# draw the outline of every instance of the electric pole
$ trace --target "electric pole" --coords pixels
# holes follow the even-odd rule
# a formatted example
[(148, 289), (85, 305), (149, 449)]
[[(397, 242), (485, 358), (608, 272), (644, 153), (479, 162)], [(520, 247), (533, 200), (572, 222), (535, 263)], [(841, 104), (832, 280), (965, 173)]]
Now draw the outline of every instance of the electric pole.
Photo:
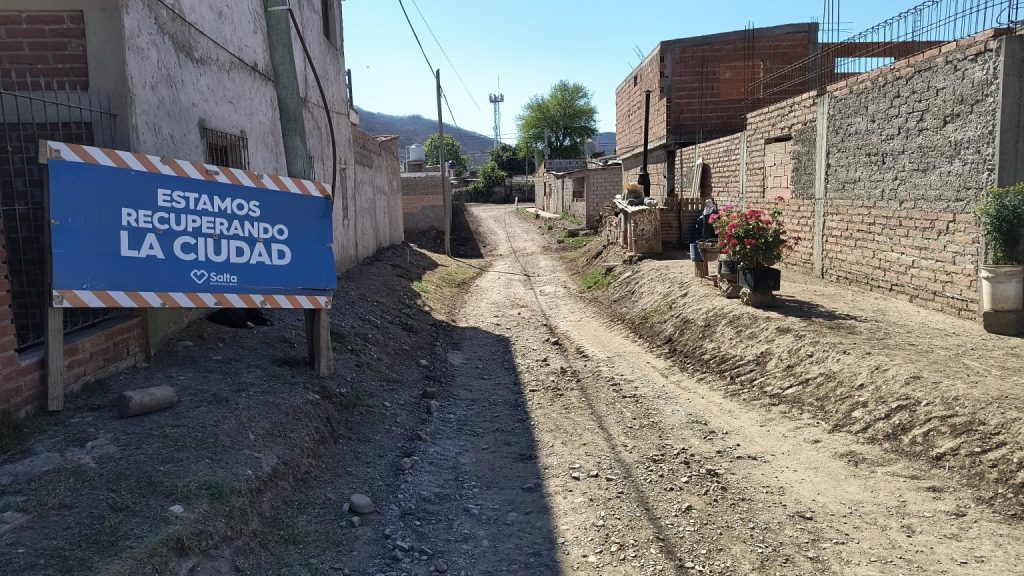
[(445, 252), (448, 257), (451, 257), (451, 249), (450, 244), (452, 213), (452, 203), (448, 193), (448, 182), (447, 169), (445, 159), (445, 148), (444, 133), (442, 111), (442, 91), (440, 77), (440, 69), (438, 68), (435, 73), (436, 79), (436, 91), (438, 118), (439, 154), (439, 166), (441, 177), (441, 190), (443, 201), (444, 221), (445, 243)]

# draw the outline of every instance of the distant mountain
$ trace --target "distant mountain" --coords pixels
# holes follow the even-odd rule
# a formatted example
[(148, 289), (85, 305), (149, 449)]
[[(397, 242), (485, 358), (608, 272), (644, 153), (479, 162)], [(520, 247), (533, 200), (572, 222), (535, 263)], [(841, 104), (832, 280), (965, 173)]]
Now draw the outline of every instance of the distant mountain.
[[(422, 144), (431, 135), (437, 132), (437, 121), (417, 115), (399, 116), (373, 112), (356, 106), (360, 119), (360, 127), (372, 135), (399, 135), (399, 158), (404, 161), (407, 157), (408, 147), (414, 144)], [(488, 150), (493, 146), (493, 138), (479, 133), (458, 128), (445, 122), (445, 133), (454, 135), (462, 146), (463, 152), (470, 156), (472, 166), (479, 166), (489, 160)], [(615, 150), (615, 132), (601, 132), (597, 136), (598, 149), (608, 155), (613, 154)]]
[[(360, 128), (372, 135), (399, 135), (399, 158), (404, 161), (408, 153), (408, 147), (414, 144), (423, 144), (428, 137), (437, 132), (437, 120), (425, 118), (418, 115), (399, 116), (373, 112), (357, 107), (360, 118)], [(479, 166), (489, 160), (488, 150), (493, 146), (493, 138), (471, 131), (460, 129), (445, 122), (445, 134), (452, 134), (462, 146), (463, 152), (470, 157), (472, 165)]]

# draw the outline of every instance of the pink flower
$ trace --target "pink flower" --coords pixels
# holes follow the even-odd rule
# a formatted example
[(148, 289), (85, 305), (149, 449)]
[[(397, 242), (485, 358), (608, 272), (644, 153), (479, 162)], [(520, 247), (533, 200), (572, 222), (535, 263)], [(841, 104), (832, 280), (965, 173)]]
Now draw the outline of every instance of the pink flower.
[(729, 254), (729, 250), (728, 248), (724, 248), (721, 250), (721, 254)]
[(728, 212), (732, 210), (735, 206), (731, 204), (724, 204), (722, 208), (723, 211)]
[(739, 244), (738, 240), (734, 239), (732, 239), (729, 241), (729, 245), (732, 246), (736, 246)]
[(746, 239), (744, 244), (748, 247), (752, 247), (756, 245), (757, 241), (753, 239)]
[(708, 223), (712, 223), (716, 221), (718, 219), (719, 215), (714, 213), (708, 216)]

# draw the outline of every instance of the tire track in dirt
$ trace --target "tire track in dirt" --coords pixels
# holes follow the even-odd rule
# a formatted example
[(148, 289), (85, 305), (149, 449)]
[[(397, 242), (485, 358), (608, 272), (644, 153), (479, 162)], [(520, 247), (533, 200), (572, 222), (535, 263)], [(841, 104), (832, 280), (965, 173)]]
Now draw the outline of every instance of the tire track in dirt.
[[(618, 421), (613, 427), (630, 432), (626, 418), (643, 421), (641, 441), (625, 440), (635, 456), (638, 446), (658, 454), (657, 438), (667, 438), (672, 446), (689, 446), (726, 470), (733, 491), (751, 494), (747, 511), (718, 510), (757, 527), (761, 521), (773, 538), (782, 533), (781, 558), (810, 558), (815, 562), (806, 573), (823, 572), (831, 562), (836, 572), (854, 574), (1022, 574), (1021, 527), (1007, 523), (961, 495), (954, 480), (929, 467), (907, 462), (843, 434), (827, 434), (818, 423), (784, 414), (766, 413), (731, 400), (686, 377), (618, 326), (603, 320), (600, 311), (579, 300), (558, 256), (548, 254), (541, 238), (507, 209), (478, 207), (477, 219), (485, 222), (492, 241), (508, 225), (505, 241), (522, 252), (523, 268), (534, 274), (529, 287), (541, 311), (540, 315), (562, 340), (580, 347), (578, 352), (568, 351), (567, 363), (580, 367), (582, 393), (594, 398), (588, 409), (596, 419)], [(741, 560), (745, 549), (758, 549), (739, 530), (724, 531), (718, 542), (723, 557)], [(612, 395), (609, 379), (636, 386), (631, 392)], [(643, 464), (636, 458), (618, 466), (637, 468)], [(781, 573), (802, 573), (802, 568), (787, 565)]]

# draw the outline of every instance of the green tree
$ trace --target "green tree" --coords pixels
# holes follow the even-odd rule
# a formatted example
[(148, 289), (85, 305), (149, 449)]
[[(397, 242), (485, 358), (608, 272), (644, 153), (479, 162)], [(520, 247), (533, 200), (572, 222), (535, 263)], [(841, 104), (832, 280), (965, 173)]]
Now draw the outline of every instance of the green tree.
[[(453, 162), (452, 166), (456, 174), (462, 174), (467, 171), (468, 159), (462, 152), (461, 146), (457, 140), (450, 134), (445, 134), (444, 139), (445, 143), (444, 148), (446, 162)], [(424, 142), (424, 151), (427, 164), (437, 165), (439, 161), (439, 148), (438, 144), (439, 140), (437, 134), (433, 134)]]
[(508, 177), (508, 174), (500, 168), (498, 164), (493, 161), (489, 161), (482, 166), (479, 172), (479, 181), (481, 186), (485, 191), (505, 184)]
[(532, 156), (524, 156), (519, 148), (502, 142), (497, 148), (493, 148), (489, 150), (490, 160), (496, 164), (502, 170), (512, 175), (519, 175), (524, 174), (528, 164), (532, 167), (534, 163)]
[(547, 95), (536, 95), (527, 102), (517, 120), (520, 152), (523, 156), (542, 157), (546, 133), (551, 158), (559, 159), (584, 157), (584, 142), (597, 134), (596, 109), (592, 102), (592, 93), (582, 84), (562, 80), (553, 86)]

